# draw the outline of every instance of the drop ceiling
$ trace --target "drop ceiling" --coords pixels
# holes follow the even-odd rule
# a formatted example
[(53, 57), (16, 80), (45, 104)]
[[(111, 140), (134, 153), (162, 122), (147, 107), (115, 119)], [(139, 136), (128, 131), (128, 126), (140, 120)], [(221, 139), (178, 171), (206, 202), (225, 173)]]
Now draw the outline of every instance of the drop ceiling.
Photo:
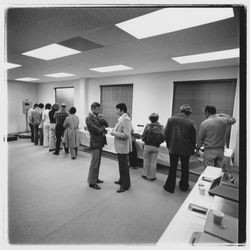
[[(6, 9), (6, 51), (8, 62), (22, 65), (22, 67), (9, 69), (7, 74), (8, 80), (25, 77), (39, 78), (38, 83), (61, 81), (84, 78), (95, 78), (146, 73), (218, 67), (232, 66), (239, 65), (239, 58), (197, 63), (185, 64), (181, 65), (170, 58), (174, 57), (237, 48), (239, 47), (239, 17), (238, 8), (234, 9), (234, 17), (229, 19), (170, 33), (142, 39), (137, 39), (114, 25), (117, 23), (155, 11), (167, 6), (133, 6), (127, 7), (116, 6), (110, 7), (66, 7), (12, 8)], [(22, 53), (48, 45), (56, 43), (73, 48), (81, 48), (82, 53), (47, 61), (22, 55)], [(133, 68), (133, 70), (102, 73), (91, 71), (90, 68), (103, 67), (117, 64), (122, 64)], [(75, 74), (71, 77), (61, 78), (52, 78), (45, 75), (59, 72)]]

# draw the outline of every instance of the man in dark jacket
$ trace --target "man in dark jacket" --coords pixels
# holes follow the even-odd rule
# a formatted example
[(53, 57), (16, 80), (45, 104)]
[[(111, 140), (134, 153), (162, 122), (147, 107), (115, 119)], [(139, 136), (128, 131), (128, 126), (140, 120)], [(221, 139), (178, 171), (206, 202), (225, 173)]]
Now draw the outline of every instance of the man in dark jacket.
[(189, 190), (189, 160), (190, 156), (194, 153), (196, 142), (196, 133), (195, 122), (188, 118), (192, 112), (191, 107), (187, 104), (185, 104), (180, 107), (180, 113), (175, 115), (171, 118), (169, 118), (166, 126), (164, 135), (167, 146), (169, 151), (170, 161), (170, 165), (169, 174), (165, 184), (163, 187), (167, 192), (173, 193), (175, 188), (176, 178), (176, 171), (179, 159), (180, 159), (181, 163), (181, 178), (179, 184), (179, 188), (183, 191)]
[(102, 149), (107, 142), (106, 141), (106, 135), (105, 137), (106, 129), (104, 128), (108, 127), (108, 124), (106, 120), (102, 117), (100, 104), (96, 102), (94, 102), (91, 106), (91, 111), (86, 119), (86, 123), (90, 136), (91, 159), (91, 161), (89, 169), (88, 179), (89, 187), (93, 188), (94, 189), (100, 189), (100, 186), (96, 183), (102, 183), (104, 182), (98, 179), (99, 175), (99, 171), (101, 160)]

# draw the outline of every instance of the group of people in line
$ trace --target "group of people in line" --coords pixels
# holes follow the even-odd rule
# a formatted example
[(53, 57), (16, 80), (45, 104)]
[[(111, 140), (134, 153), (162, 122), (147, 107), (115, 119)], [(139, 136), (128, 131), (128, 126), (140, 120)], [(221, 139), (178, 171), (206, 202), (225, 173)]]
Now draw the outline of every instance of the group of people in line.
[[(233, 125), (236, 121), (235, 118), (223, 113), (217, 115), (215, 106), (207, 105), (204, 110), (206, 119), (201, 123), (199, 131), (199, 137), (196, 141), (196, 125), (194, 121), (188, 117), (193, 113), (190, 105), (184, 104), (179, 108), (179, 113), (168, 119), (167, 123), (165, 127), (158, 122), (160, 116), (156, 113), (152, 113), (149, 117), (150, 123), (145, 126), (141, 139), (144, 143), (143, 150), (143, 163), (142, 178), (151, 181), (156, 180), (156, 169), (157, 161), (160, 145), (165, 141), (169, 152), (170, 164), (169, 173), (163, 188), (170, 193), (174, 193), (176, 184), (176, 173), (179, 159), (181, 163), (181, 177), (179, 183), (179, 189), (186, 192), (189, 188), (189, 166), (190, 156), (198, 152), (203, 146), (204, 150), (204, 165), (209, 166), (222, 167), (224, 155), (226, 127)], [(28, 114), (31, 133), (31, 139), (37, 146), (39, 133), (40, 144), (49, 147), (49, 151), (54, 151), (53, 154), (58, 155), (61, 148), (61, 141), (63, 141), (65, 153), (71, 153), (71, 158), (76, 160), (77, 154), (77, 149), (80, 144), (78, 126), (79, 128), (79, 118), (75, 115), (76, 111), (75, 107), (69, 108), (69, 115), (65, 110), (66, 106), (64, 103), (60, 105), (54, 104), (51, 109), (51, 104), (45, 104), (45, 110), (43, 110), (44, 104), (35, 104)], [(136, 168), (135, 136), (130, 116), (125, 103), (120, 103), (116, 105), (116, 112), (119, 117), (115, 126), (110, 132), (110, 135), (114, 137), (114, 147), (117, 154), (119, 170), (119, 179), (113, 182), (121, 187), (116, 192), (121, 193), (129, 189), (131, 185), (129, 169), (131, 165)], [(106, 137), (108, 125), (101, 112), (101, 105), (97, 102), (91, 103), (91, 110), (86, 119), (86, 125), (90, 135), (90, 140), (91, 158), (87, 182), (88, 181), (89, 187), (98, 190), (102, 189), (99, 184), (105, 182), (99, 178), (99, 173), (103, 148), (107, 143)]]
[(52, 105), (52, 107), (50, 103), (45, 104), (45, 110), (43, 102), (39, 104), (35, 103), (32, 108), (28, 112), (28, 119), (31, 132), (31, 141), (37, 146), (40, 139), (40, 145), (48, 147), (50, 152), (53, 152), (54, 155), (59, 155), (61, 147), (61, 142), (63, 142), (65, 153), (70, 153), (72, 159), (76, 159), (77, 153), (77, 149), (80, 144), (78, 126), (79, 128), (79, 118), (75, 115), (76, 111), (76, 107), (71, 107), (67, 113), (66, 110), (66, 104), (62, 103), (61, 105), (57, 104)]

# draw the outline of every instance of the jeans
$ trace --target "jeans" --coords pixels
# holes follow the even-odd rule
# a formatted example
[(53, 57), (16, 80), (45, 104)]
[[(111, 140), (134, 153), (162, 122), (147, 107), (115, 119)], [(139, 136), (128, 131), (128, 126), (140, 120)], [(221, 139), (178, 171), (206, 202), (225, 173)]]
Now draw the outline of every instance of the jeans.
[(34, 134), (34, 144), (37, 145), (38, 145), (39, 130), (38, 126), (39, 128), (39, 124), (33, 124)]
[(31, 133), (31, 142), (34, 142), (34, 128), (32, 123), (29, 123), (29, 125)]
[(224, 157), (224, 149), (205, 149), (204, 152), (204, 157), (203, 159), (205, 167), (210, 166), (212, 166), (222, 168), (223, 162), (222, 164)]
[(158, 148), (154, 146), (149, 145), (145, 145), (144, 147), (143, 154), (143, 175), (149, 178), (149, 179), (156, 178), (156, 174), (157, 158), (159, 152), (159, 148)]
[[(59, 153), (62, 139), (64, 131), (65, 130), (62, 124), (57, 124), (55, 129), (56, 135), (56, 149), (55, 153)], [(68, 152), (68, 148), (65, 147), (65, 151), (66, 153)]]

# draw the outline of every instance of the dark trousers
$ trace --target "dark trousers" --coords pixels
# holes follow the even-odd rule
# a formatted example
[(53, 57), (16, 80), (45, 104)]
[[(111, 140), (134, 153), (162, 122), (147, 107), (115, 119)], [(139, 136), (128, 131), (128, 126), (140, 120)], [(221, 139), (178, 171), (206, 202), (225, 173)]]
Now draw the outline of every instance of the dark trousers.
[[(64, 133), (65, 127), (64, 129), (63, 125), (59, 124), (57, 124), (55, 128), (56, 138), (56, 148), (55, 153), (59, 153), (62, 139)], [(65, 152), (67, 153), (70, 151), (68, 151), (69, 149), (65, 147)]]
[(137, 151), (135, 143), (135, 141), (132, 141), (132, 152), (129, 153), (129, 163), (130, 167), (136, 167), (138, 158), (137, 157)]
[(175, 154), (170, 154), (172, 153), (169, 154), (170, 158), (170, 167), (168, 177), (164, 186), (165, 189), (170, 192), (174, 192), (176, 181), (176, 172), (179, 159), (180, 159), (181, 163), (181, 178), (179, 184), (179, 188), (184, 191), (188, 190), (189, 186), (189, 182), (188, 184), (189, 178), (189, 160), (190, 156), (186, 156)]
[(33, 124), (34, 138), (34, 144), (37, 145), (38, 145), (38, 140), (39, 130), (38, 126), (39, 128), (39, 124)]
[(91, 149), (91, 161), (89, 169), (88, 179), (88, 183), (91, 184), (96, 184), (99, 176), (99, 172), (101, 160), (102, 148)]
[(128, 189), (130, 186), (131, 185), (130, 180), (129, 168), (128, 161), (128, 154), (117, 154), (118, 157), (119, 171), (120, 178), (119, 181), (121, 188), (123, 188)]
[(44, 139), (43, 132), (43, 128), (39, 128), (39, 133), (40, 145), (43, 145), (43, 137)]
[(31, 134), (31, 142), (34, 142), (34, 129), (33, 124), (29, 123), (30, 130)]

